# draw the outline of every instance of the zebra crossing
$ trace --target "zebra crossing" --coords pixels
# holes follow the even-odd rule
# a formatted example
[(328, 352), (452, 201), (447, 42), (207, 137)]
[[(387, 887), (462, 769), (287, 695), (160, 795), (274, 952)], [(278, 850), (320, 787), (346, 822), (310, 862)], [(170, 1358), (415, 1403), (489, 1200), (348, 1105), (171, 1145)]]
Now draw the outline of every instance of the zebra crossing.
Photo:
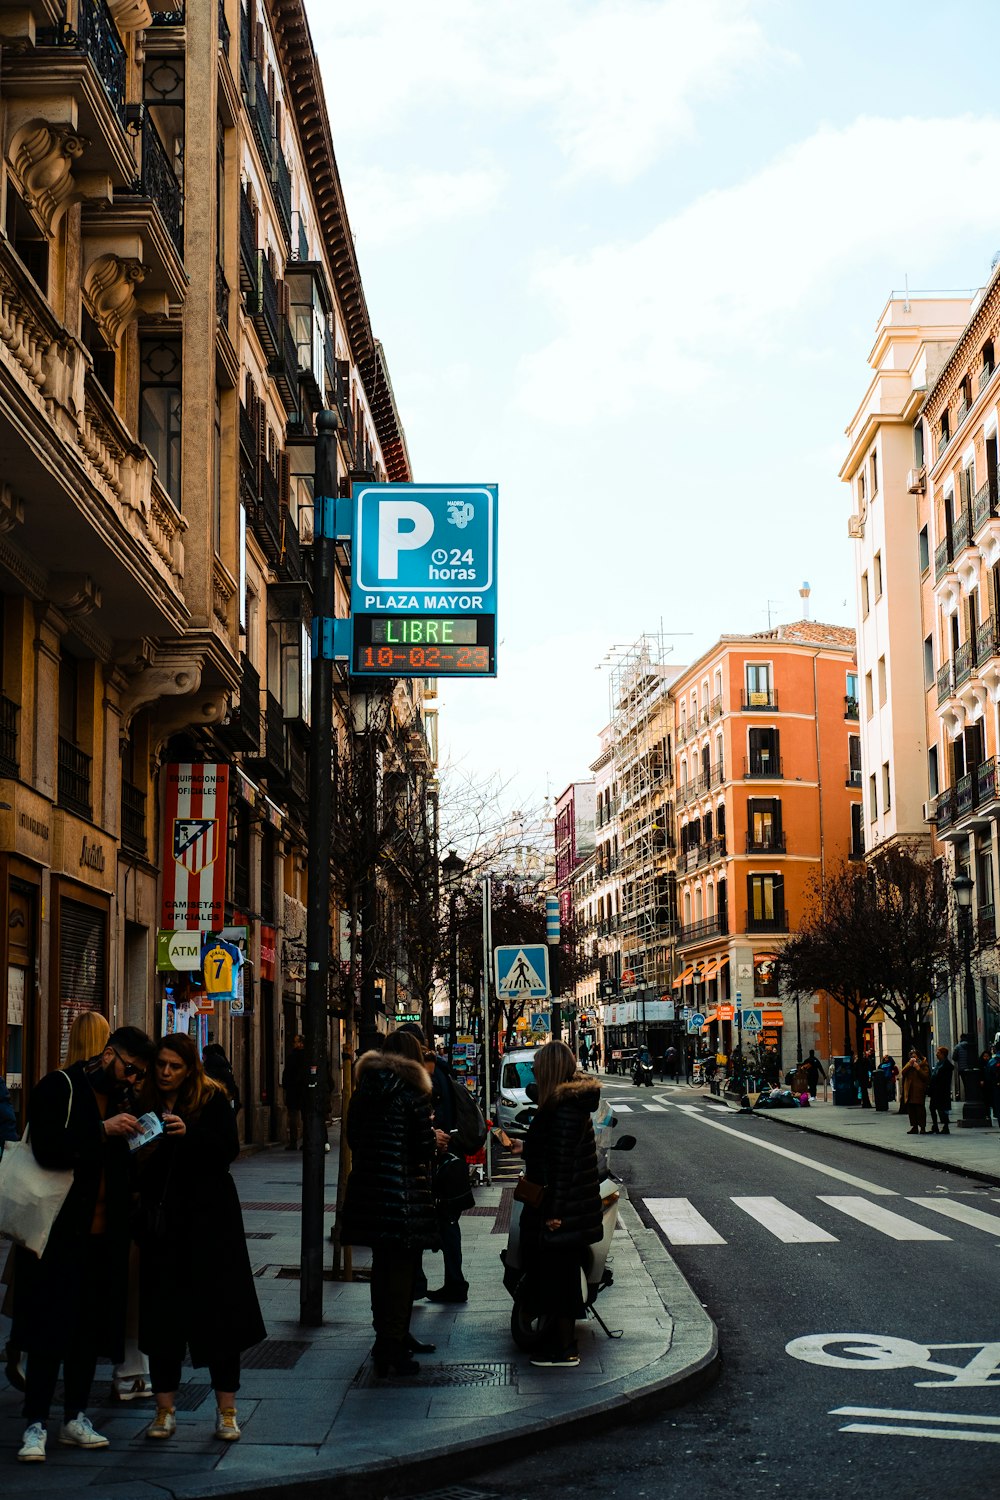
[[(950, 1242), (953, 1236), (919, 1219), (859, 1195), (823, 1195), (816, 1196), (817, 1203), (834, 1212), (821, 1222), (771, 1196), (729, 1196), (728, 1202), (783, 1244), (838, 1243), (838, 1214), (896, 1242)], [(701, 1247), (728, 1245), (729, 1241), (688, 1197), (647, 1197), (640, 1200), (667, 1242), (672, 1246)], [(957, 1224), (990, 1234), (1000, 1245), (1000, 1212), (991, 1212), (952, 1199), (915, 1196), (898, 1200), (913, 1205), (919, 1214), (922, 1210), (952, 1221), (951, 1227)]]

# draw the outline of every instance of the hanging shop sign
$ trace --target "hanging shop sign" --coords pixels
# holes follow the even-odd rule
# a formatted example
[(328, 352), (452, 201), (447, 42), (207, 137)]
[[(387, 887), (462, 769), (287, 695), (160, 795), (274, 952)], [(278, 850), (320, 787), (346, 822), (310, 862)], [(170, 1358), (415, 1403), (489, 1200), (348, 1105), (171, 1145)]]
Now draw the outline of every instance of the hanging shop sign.
[(228, 796), (228, 768), (225, 764), (175, 763), (167, 766), (161, 926), (166, 929), (184, 928), (206, 930), (221, 928), (224, 919)]

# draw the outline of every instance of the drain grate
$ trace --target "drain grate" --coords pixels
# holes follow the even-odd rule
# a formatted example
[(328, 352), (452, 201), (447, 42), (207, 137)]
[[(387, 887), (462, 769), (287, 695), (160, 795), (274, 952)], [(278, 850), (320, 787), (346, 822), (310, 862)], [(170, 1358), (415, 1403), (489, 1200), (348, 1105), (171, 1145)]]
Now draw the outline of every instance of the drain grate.
[(273, 1339), (268, 1339), (241, 1354), (241, 1367), (245, 1369), (292, 1369), (310, 1346), (307, 1342)]
[(492, 1217), (496, 1215), (498, 1209), (494, 1206), (481, 1205), (477, 1205), (462, 1211), (464, 1217), (474, 1216), (485, 1217)]
[(469, 1488), (461, 1486), (447, 1486), (415, 1496), (402, 1497), (402, 1500), (498, 1500), (498, 1492), (490, 1490)]
[[(242, 1201), (241, 1206), (244, 1211), (257, 1212), (284, 1212), (301, 1213), (301, 1200), (298, 1201)], [(325, 1203), (323, 1212), (330, 1213), (336, 1213), (337, 1209), (336, 1203)]]
[(274, 1232), (256, 1231), (244, 1231), (244, 1238), (247, 1240), (269, 1240), (274, 1237)]
[(469, 1362), (435, 1365), (422, 1365), (417, 1377), (389, 1377), (381, 1380), (376, 1374), (373, 1362), (367, 1358), (351, 1384), (358, 1389), (382, 1386), (405, 1388), (422, 1387), (498, 1387), (514, 1385), (516, 1367), (510, 1362)]

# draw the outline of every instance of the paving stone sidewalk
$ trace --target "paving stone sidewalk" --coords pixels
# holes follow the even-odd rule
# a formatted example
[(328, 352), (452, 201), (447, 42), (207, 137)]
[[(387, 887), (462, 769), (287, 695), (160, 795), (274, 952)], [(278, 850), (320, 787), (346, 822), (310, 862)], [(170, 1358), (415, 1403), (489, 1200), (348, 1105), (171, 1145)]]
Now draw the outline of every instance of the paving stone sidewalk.
[[(756, 1112), (758, 1117), (805, 1132), (832, 1136), (875, 1150), (945, 1168), (986, 1182), (1000, 1184), (1000, 1132), (994, 1124), (989, 1128), (962, 1129), (957, 1123), (961, 1116), (961, 1102), (953, 1106), (949, 1135), (931, 1135), (929, 1122), (926, 1135), (909, 1136), (907, 1115), (897, 1113), (898, 1106), (893, 1102), (888, 1112), (865, 1110), (857, 1106), (839, 1106), (820, 1098), (804, 1109), (764, 1110)], [(711, 1100), (736, 1111), (740, 1107), (734, 1100)], [(705, 1089), (702, 1096), (708, 1101), (711, 1097)]]
[[(417, 1303), (412, 1326), (416, 1338), (437, 1343), (436, 1354), (421, 1356), (421, 1375), (414, 1380), (376, 1381), (369, 1357), (372, 1335), (367, 1280), (325, 1282), (323, 1327), (305, 1330), (298, 1324), (301, 1155), (274, 1149), (246, 1157), (234, 1167), (269, 1340), (247, 1355), (238, 1402), (242, 1441), (226, 1445), (213, 1437), (214, 1398), (205, 1371), (186, 1368), (175, 1438), (157, 1444), (144, 1439), (153, 1403), (110, 1404), (110, 1368), (100, 1366), (91, 1416), (112, 1443), (108, 1450), (86, 1452), (58, 1447), (58, 1419), (51, 1420), (47, 1462), (33, 1467), (15, 1463), (23, 1425), (19, 1396), (0, 1379), (0, 1493), (8, 1500), (51, 1496), (130, 1500), (246, 1495), (266, 1500), (335, 1493), (340, 1497), (406, 1495), (484, 1468), (517, 1444), (520, 1451), (686, 1399), (714, 1376), (719, 1355), (714, 1326), (655, 1233), (645, 1228), (625, 1200), (612, 1254), (615, 1285), (602, 1294), (597, 1308), (620, 1339), (609, 1339), (593, 1319), (580, 1327), (581, 1366), (574, 1370), (538, 1370), (513, 1344), (509, 1331), (511, 1300), (503, 1288), (499, 1252), (505, 1245), (511, 1186), (479, 1187), (476, 1208), (462, 1217), (465, 1270), (471, 1285), (469, 1302), (461, 1307)], [(328, 1159), (327, 1230), (332, 1221), (337, 1153), (336, 1141)], [(441, 1256), (426, 1255), (425, 1266), (431, 1286), (441, 1281)], [(225, 1276), (205, 1246), (205, 1275)], [(354, 1252), (362, 1273), (368, 1252)]]

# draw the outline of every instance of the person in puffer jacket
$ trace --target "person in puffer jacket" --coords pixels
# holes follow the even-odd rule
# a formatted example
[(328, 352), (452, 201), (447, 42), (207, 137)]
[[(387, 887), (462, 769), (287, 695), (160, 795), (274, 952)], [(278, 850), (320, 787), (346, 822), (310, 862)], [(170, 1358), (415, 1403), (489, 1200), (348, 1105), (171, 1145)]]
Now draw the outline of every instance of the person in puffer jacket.
[(540, 1314), (550, 1315), (553, 1340), (530, 1362), (547, 1368), (579, 1365), (574, 1324), (585, 1313), (581, 1273), (584, 1248), (600, 1239), (603, 1233), (599, 1170), (592, 1116), (600, 1101), (600, 1084), (593, 1078), (578, 1073), (573, 1051), (562, 1041), (552, 1041), (535, 1052), (534, 1067), (539, 1106), (522, 1145), (526, 1179), (544, 1186), (543, 1202), (536, 1206), (524, 1204), (521, 1217), (521, 1247)]
[(415, 1037), (396, 1031), (384, 1039), (381, 1051), (369, 1051), (358, 1060), (346, 1131), (353, 1158), (342, 1213), (342, 1243), (372, 1247), (371, 1300), (375, 1342), (373, 1354), (377, 1375), (415, 1375), (419, 1369), (411, 1354), (433, 1348), (417, 1344), (409, 1332), (416, 1269), (422, 1250), (439, 1248), (440, 1236), (432, 1189), (432, 1169), (437, 1147), (431, 1116), (431, 1082)]

